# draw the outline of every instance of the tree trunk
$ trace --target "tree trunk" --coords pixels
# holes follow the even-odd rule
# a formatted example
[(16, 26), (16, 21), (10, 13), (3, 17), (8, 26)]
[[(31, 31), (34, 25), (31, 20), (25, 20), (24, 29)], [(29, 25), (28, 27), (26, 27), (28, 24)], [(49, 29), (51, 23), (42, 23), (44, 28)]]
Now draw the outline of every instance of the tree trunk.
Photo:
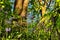
[[(42, 8), (42, 16), (45, 14), (46, 10), (46, 1), (44, 1), (44, 5), (40, 7)], [(39, 0), (40, 4), (42, 4), (42, 0)]]
[[(46, 11), (46, 2), (43, 3), (45, 4), (41, 6), (41, 12), (42, 16), (41, 14), (42, 18), (43, 21), (40, 20), (36, 27), (35, 27), (33, 31), (37, 28), (38, 28), (35, 32), (38, 30), (41, 30), (39, 29), (44, 28), (44, 30), (45, 32), (44, 21), (46, 18), (45, 16), (44, 18), (44, 15)], [(42, 4), (42, 0), (39, 0), (39, 3)], [(41, 17), (40, 16), (40, 18), (41, 18)]]
[(27, 8), (28, 6), (29, 0), (15, 0), (14, 9), (16, 14), (17, 13), (21, 18), (19, 22), (21, 23), (19, 24), (23, 26), (26, 25), (27, 26), (26, 18), (27, 16), (26, 17), (27, 12)]
[[(46, 11), (46, 1), (44, 1), (44, 5), (41, 6), (41, 12), (42, 16), (41, 14), (42, 18), (42, 22), (40, 19), (40, 22), (36, 25), (39, 26), (41, 24), (44, 24), (44, 19), (45, 21), (46, 17), (44, 17), (44, 15)], [(42, 0), (39, 0), (39, 3), (42, 4)], [(43, 25), (43, 26), (44, 26), (45, 25)]]

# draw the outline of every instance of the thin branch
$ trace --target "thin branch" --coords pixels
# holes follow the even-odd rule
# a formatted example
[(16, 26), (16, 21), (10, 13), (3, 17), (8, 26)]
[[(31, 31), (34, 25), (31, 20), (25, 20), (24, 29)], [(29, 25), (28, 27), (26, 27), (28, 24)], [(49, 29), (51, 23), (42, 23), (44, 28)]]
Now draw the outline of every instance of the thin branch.
[(48, 4), (47, 9), (49, 9), (50, 5), (52, 0), (50, 0), (49, 5)]

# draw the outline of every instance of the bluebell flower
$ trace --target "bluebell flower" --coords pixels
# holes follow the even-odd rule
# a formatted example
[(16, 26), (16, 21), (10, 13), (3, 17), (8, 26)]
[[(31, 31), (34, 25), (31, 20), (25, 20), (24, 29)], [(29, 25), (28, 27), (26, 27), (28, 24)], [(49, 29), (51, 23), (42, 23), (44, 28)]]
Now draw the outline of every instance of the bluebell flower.
[(6, 32), (10, 32), (11, 30), (11, 28), (6, 28), (5, 30)]

